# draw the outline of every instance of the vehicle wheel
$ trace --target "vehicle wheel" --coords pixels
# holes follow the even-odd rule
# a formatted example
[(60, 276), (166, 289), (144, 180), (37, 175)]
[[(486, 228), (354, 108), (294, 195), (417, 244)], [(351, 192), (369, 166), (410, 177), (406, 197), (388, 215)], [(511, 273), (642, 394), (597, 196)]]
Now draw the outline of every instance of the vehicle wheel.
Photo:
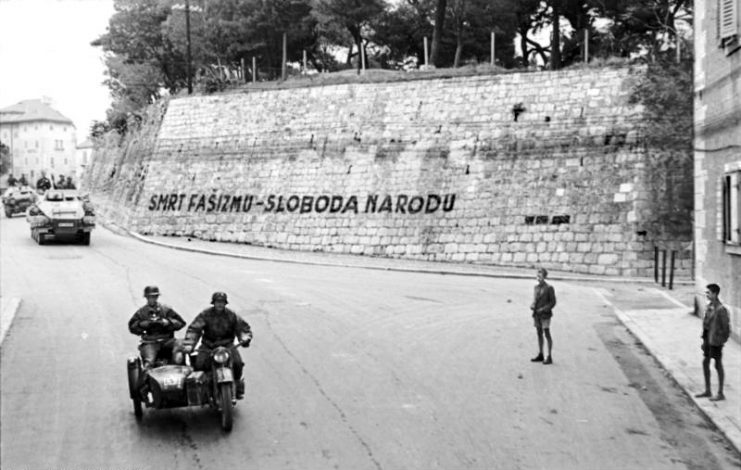
[(84, 232), (80, 237), (80, 242), (82, 245), (89, 246), (90, 244), (91, 237), (91, 233), (89, 232)]
[(11, 218), (13, 216), (13, 212), (11, 208), (7, 207), (5, 207), (4, 211), (7, 218)]
[(143, 415), (142, 404), (141, 398), (138, 391), (137, 386), (139, 379), (140, 370), (138, 366), (135, 368), (128, 368), (128, 384), (133, 405), (135, 415), (137, 419), (141, 419)]
[(141, 420), (143, 416), (143, 412), (141, 399), (138, 397), (134, 397), (136, 398), (132, 398), (134, 413), (137, 420)]
[(219, 388), (221, 419), (221, 426), (224, 431), (229, 432), (232, 430), (233, 420), (232, 387), (232, 383), (221, 383)]
[(46, 242), (45, 235), (37, 232), (37, 241), (38, 245), (44, 245)]

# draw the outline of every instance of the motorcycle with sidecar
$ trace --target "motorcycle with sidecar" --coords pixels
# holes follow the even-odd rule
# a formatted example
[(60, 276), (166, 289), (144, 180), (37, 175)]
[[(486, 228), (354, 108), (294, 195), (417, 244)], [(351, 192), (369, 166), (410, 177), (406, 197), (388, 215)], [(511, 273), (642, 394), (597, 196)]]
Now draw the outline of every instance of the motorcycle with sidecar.
[(148, 371), (143, 369), (140, 355), (130, 357), (127, 362), (129, 390), (136, 418), (140, 420), (143, 416), (143, 408), (164, 409), (191, 406), (210, 407), (220, 413), (222, 429), (227, 432), (231, 431), (233, 424), (233, 408), (236, 404), (237, 398), (232, 362), (232, 350), (228, 347), (220, 346), (210, 350), (211, 366), (209, 371), (197, 371), (190, 365), (195, 363), (197, 353), (183, 354), (181, 360), (170, 361), (166, 358), (158, 357), (153, 366)]

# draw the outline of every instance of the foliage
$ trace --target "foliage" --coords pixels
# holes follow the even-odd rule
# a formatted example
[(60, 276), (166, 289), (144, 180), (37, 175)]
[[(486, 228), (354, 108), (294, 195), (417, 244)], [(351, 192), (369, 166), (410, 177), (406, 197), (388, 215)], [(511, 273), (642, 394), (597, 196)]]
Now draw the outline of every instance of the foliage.
[(639, 104), (644, 106), (645, 119), (644, 142), (647, 148), (646, 184), (650, 192), (650, 197), (655, 203), (657, 210), (655, 218), (651, 224), (653, 233), (657, 236), (682, 234), (690, 236), (694, 199), (692, 172), (693, 168), (693, 78), (691, 61), (685, 61), (679, 64), (668, 61), (661, 61), (655, 64), (651, 64), (634, 86), (629, 100), (630, 104)]
[(647, 119), (646, 142), (650, 147), (660, 148), (691, 149), (693, 144), (693, 83), (692, 64), (689, 60), (676, 64), (668, 60), (663, 60), (657, 63), (649, 65), (647, 73), (640, 78), (633, 89), (630, 99), (630, 104), (640, 104), (644, 106)]
[[(287, 38), (287, 61), (299, 65), (305, 55), (316, 71), (337, 71), (354, 65), (360, 69), (359, 51), (365, 50), (367, 67), (408, 70), (424, 63), (424, 38), (433, 38), (434, 63), (441, 67), (488, 63), (490, 59), (490, 34), (496, 33), (496, 64), (506, 67), (529, 67), (537, 56), (542, 64), (552, 63), (555, 68), (581, 61), (585, 31), (589, 31), (590, 57), (631, 56), (650, 54), (655, 57), (672, 52), (682, 29), (691, 25), (692, 6), (689, 0), (294, 0), (190, 0), (190, 35), (187, 34), (184, 0), (114, 0), (114, 10), (107, 32), (91, 43), (104, 51), (107, 70), (106, 84), (111, 91), (112, 103), (106, 117), (109, 128), (124, 134), (132, 123), (142, 118), (142, 109), (165, 96), (178, 94), (192, 80), (198, 92), (209, 93), (221, 91), (254, 77), (259, 80), (271, 80), (281, 76), (283, 65), (283, 36)], [(556, 16), (563, 24), (555, 45), (539, 43), (536, 39), (552, 29)], [(192, 76), (188, 77), (188, 43)], [(258, 70), (250, 70), (254, 57)]]
[[(351, 38), (358, 53), (366, 46), (363, 40), (363, 33), (384, 11), (386, 7), (384, 0), (315, 0), (313, 13), (319, 24), (326, 29), (333, 23), (345, 29)], [(357, 60), (357, 66), (360, 70), (361, 61)]]
[(0, 174), (4, 174), (10, 171), (12, 167), (12, 159), (11, 159), (9, 147), (0, 140)]

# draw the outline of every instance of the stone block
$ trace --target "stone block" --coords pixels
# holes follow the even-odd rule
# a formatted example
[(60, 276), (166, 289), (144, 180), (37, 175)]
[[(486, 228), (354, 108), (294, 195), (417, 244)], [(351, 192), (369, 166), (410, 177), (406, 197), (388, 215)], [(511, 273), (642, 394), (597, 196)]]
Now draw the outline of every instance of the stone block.
[(597, 265), (590, 265), (588, 268), (588, 272), (591, 274), (601, 275), (605, 274), (605, 270), (606, 270), (605, 266)]
[(604, 266), (617, 264), (619, 258), (617, 254), (609, 253), (600, 254), (597, 260), (598, 264)]

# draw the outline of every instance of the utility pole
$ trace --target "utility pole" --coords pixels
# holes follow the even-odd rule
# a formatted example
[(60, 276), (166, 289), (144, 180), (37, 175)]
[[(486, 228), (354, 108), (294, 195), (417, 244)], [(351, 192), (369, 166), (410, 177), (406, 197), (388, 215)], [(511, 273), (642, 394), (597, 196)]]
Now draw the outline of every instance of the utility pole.
[(186, 59), (186, 67), (187, 81), (188, 95), (192, 94), (193, 89), (192, 85), (191, 58), (191, 42), (190, 19), (190, 0), (185, 0), (186, 31), (186, 40), (187, 44)]

